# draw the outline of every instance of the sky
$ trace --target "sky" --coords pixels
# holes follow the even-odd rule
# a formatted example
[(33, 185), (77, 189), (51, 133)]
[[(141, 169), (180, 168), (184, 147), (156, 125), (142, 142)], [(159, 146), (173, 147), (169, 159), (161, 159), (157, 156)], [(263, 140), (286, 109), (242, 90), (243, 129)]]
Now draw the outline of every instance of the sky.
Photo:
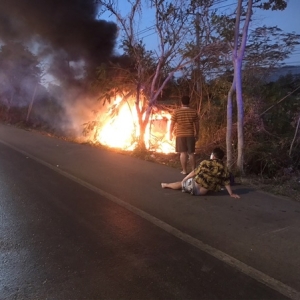
[[(293, 32), (300, 35), (300, 0), (288, 0), (288, 4), (287, 8), (283, 11), (266, 11), (257, 13), (257, 18), (261, 20), (262, 24), (272, 26), (276, 25), (280, 28), (285, 32)], [(295, 50), (291, 56), (286, 62), (286, 64), (291, 65), (300, 65), (300, 44), (295, 49)]]
[[(283, 11), (268, 11), (258, 10), (253, 17), (252, 26), (277, 26), (285, 32), (293, 32), (300, 35), (300, 0), (287, 0), (288, 2), (287, 8)], [(151, 14), (151, 10), (145, 13), (143, 10), (142, 22), (139, 25), (139, 37), (143, 39), (148, 47), (147, 48), (153, 48), (156, 42), (155, 37), (155, 32), (151, 27), (153, 24), (153, 17)], [(233, 11), (236, 7), (237, 0), (217, 0), (219, 4), (215, 6), (221, 9)], [(285, 62), (285, 64), (290, 65), (300, 65), (300, 45), (298, 45), (293, 52), (290, 57)], [(119, 7), (123, 12), (128, 11), (128, 6), (124, 0), (119, 2)]]

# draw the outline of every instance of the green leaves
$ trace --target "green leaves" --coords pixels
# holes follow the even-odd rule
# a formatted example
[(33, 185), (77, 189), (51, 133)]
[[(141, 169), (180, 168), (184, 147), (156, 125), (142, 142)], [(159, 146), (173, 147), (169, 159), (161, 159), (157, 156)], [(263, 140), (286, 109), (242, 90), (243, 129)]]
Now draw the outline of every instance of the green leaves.
[(256, 1), (259, 2), (263, 2), (259, 4), (258, 3), (258, 7), (265, 10), (284, 10), (287, 6), (287, 1), (281, 0), (271, 0), (267, 1)]

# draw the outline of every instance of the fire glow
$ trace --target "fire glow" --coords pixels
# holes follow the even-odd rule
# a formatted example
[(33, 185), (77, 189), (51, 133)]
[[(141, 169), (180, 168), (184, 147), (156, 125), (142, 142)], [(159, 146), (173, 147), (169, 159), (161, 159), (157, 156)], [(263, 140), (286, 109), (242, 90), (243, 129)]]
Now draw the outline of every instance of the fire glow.
[[(124, 102), (121, 97), (117, 97), (115, 101), (111, 104), (105, 114), (100, 117), (100, 121), (97, 130), (97, 140), (100, 144), (115, 148), (126, 150), (133, 150), (136, 146), (140, 132), (139, 130), (137, 113), (134, 106), (134, 98)], [(144, 140), (147, 149), (151, 151), (166, 153), (172, 153), (175, 151), (174, 142), (169, 140), (169, 134), (171, 114), (166, 111), (155, 109), (152, 113), (146, 128)]]

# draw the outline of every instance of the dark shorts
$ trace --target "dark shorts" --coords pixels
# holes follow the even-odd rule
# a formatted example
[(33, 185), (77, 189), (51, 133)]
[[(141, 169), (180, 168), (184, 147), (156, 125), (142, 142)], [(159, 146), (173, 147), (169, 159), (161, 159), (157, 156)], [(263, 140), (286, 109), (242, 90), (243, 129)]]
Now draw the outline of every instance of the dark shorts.
[(176, 147), (176, 152), (187, 152), (190, 154), (194, 153), (195, 151), (195, 147), (196, 141), (195, 137), (176, 137), (176, 144), (175, 149)]

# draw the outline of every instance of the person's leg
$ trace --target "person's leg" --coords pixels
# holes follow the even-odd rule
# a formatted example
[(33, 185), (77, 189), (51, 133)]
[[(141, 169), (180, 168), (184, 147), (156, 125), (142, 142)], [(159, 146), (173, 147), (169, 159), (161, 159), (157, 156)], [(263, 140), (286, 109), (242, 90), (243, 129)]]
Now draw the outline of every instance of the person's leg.
[(161, 187), (164, 188), (168, 188), (177, 190), (182, 189), (182, 185), (181, 182), (175, 182), (173, 183), (161, 183)]
[(187, 174), (187, 170), (188, 154), (187, 150), (188, 152), (186, 137), (176, 137), (176, 152), (179, 153), (180, 153), (180, 161), (182, 169), (181, 173), (183, 174)]
[(186, 143), (187, 141), (187, 146), (190, 166), (192, 166), (191, 167), (193, 171), (196, 167), (196, 163), (195, 154), (195, 138), (193, 137), (188, 137)]
[(193, 187), (192, 191), (193, 195), (200, 196), (207, 194), (208, 190), (207, 189), (202, 187), (193, 180)]
[(207, 189), (202, 187), (200, 184), (196, 183), (194, 179), (192, 179), (192, 194), (196, 196), (201, 196), (207, 194), (208, 190)]
[(192, 170), (195, 170), (196, 166), (196, 162), (195, 155), (194, 153), (187, 154), (189, 155), (189, 160)]
[(180, 161), (182, 168), (182, 172), (180, 173), (184, 174), (187, 174), (187, 168), (188, 156), (187, 152), (181, 152), (180, 155)]
[(200, 186), (199, 189), (199, 195), (204, 195), (208, 193), (208, 190)]

